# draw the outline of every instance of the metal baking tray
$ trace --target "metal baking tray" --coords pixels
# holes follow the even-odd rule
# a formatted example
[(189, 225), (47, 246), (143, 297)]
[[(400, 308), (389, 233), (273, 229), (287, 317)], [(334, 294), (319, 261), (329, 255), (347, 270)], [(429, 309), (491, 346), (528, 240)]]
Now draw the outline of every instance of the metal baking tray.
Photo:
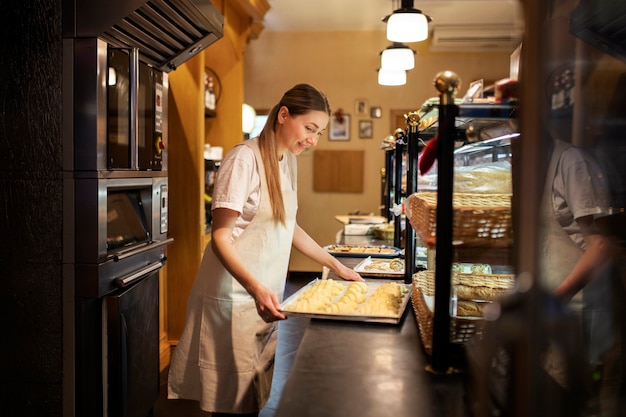
[(357, 264), (353, 269), (364, 277), (374, 277), (403, 278), (405, 272), (404, 267), (398, 271), (389, 269), (389, 264), (396, 259), (373, 259), (368, 257)]
[[(330, 313), (308, 312), (302, 312), (286, 311), (285, 307), (296, 301), (302, 293), (318, 281), (319, 278), (314, 279), (281, 303), (281, 308), (286, 316), (293, 316), (306, 317), (320, 319), (339, 320), (375, 323), (398, 324), (410, 299), (411, 293), (411, 284), (398, 283), (392, 280), (388, 281), (400, 285), (404, 286), (407, 290), (403, 297), (398, 313), (394, 315), (379, 315), (369, 316), (357, 314), (351, 315)], [(365, 281), (369, 288), (365, 298), (368, 299), (375, 290), (380, 286), (387, 283), (383, 281)], [(347, 288), (351, 281), (335, 280), (339, 283), (343, 285)], [(337, 295), (333, 301), (336, 302), (344, 293)]]
[[(325, 250), (335, 257), (368, 257), (393, 258), (400, 256), (403, 250), (397, 247), (381, 245), (383, 246), (353, 245), (329, 245), (324, 247)], [(388, 253), (380, 253), (380, 250), (384, 250)]]

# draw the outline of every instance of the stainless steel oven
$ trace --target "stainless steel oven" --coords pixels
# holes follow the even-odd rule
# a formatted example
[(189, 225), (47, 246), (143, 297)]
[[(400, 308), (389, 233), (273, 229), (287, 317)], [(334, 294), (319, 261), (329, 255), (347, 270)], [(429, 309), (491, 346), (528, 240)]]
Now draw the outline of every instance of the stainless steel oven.
[(166, 249), (173, 239), (168, 237), (167, 106), (168, 81), (167, 74), (141, 61), (137, 48), (115, 48), (102, 39), (75, 39), (74, 73), (82, 76), (75, 77), (73, 166), (72, 181), (73, 262), (75, 305), (75, 367), (76, 415), (143, 417), (148, 415), (159, 394), (159, 274), (167, 259)]
[(168, 236), (168, 177), (103, 178), (97, 175), (96, 178), (75, 178), (75, 260), (76, 362), (77, 415), (92, 415), (142, 417), (147, 416), (159, 393), (159, 273), (166, 261), (166, 246), (173, 241)]
[(168, 237), (168, 125), (168, 73), (223, 36), (223, 17), (209, 0), (63, 0), (63, 80), (64, 236), (65, 289), (66, 299), (73, 300), (74, 332), (66, 331), (67, 346), (73, 346), (73, 374), (68, 369), (68, 380), (73, 378), (74, 416), (144, 417), (149, 414), (159, 390), (159, 274), (167, 259), (166, 246), (173, 240)]
[(138, 273), (158, 270), (166, 261), (166, 245), (173, 241), (168, 236), (168, 177), (155, 177), (123, 178), (80, 178), (75, 180), (76, 231), (75, 235), (76, 241), (81, 243), (75, 247), (76, 293), (84, 297), (101, 297), (111, 292), (128, 285)]

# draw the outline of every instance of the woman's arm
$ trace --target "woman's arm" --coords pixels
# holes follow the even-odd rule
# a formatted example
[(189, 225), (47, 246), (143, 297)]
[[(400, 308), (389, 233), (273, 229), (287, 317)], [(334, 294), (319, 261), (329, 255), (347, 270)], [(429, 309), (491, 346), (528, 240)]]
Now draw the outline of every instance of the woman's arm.
[(586, 286), (594, 275), (594, 271), (604, 267), (611, 257), (611, 244), (610, 239), (591, 230), (593, 221), (592, 216), (585, 216), (576, 220), (580, 225), (583, 232), (585, 244), (585, 250), (570, 273), (566, 278), (554, 291), (555, 296), (565, 301), (569, 301), (574, 295)]
[(213, 209), (212, 226), (212, 247), (218, 258), (224, 266), (254, 299), (259, 315), (267, 322), (286, 318), (280, 310), (280, 303), (275, 293), (256, 279), (252, 273), (245, 265), (236, 251), (231, 241), (232, 232), (239, 213), (236, 211), (224, 208)]
[(360, 275), (352, 269), (345, 266), (321, 247), (296, 223), (294, 232), (293, 245), (296, 249), (312, 260), (322, 265), (327, 267), (338, 276), (345, 280), (352, 281), (364, 281)]

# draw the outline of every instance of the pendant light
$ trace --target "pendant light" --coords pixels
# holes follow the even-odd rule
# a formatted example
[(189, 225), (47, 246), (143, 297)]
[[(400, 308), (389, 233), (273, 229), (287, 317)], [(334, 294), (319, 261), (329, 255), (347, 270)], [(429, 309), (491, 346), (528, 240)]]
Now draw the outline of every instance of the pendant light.
[(381, 68), (393, 70), (412, 70), (415, 66), (415, 51), (402, 43), (394, 42), (393, 44), (381, 52)]
[(378, 71), (378, 84), (386, 86), (398, 86), (405, 85), (407, 81), (407, 74), (405, 70), (396, 70), (380, 68)]
[(387, 39), (393, 42), (418, 42), (428, 39), (428, 23), (432, 21), (431, 17), (424, 14), (419, 10), (414, 8), (414, 0), (401, 0), (401, 8), (396, 10), (390, 15), (386, 16), (382, 20), (387, 23)]

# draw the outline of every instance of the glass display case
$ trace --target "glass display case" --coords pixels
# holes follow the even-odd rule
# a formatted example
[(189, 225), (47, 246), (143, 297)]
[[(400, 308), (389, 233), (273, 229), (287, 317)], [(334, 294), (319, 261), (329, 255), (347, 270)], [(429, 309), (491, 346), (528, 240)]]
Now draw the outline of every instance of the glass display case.
[[(430, 187), (437, 197), (430, 211), (436, 213), (435, 259), (430, 274), (434, 289), (422, 306), (413, 299), (417, 315), (429, 315), (428, 344), (424, 343), (435, 373), (447, 374), (460, 364), (469, 368), (474, 415), (555, 415), (626, 415), (623, 333), (626, 329), (624, 310), (626, 267), (624, 255), (626, 185), (626, 97), (626, 40), (623, 29), (626, 4), (608, 1), (564, 0), (543, 2), (530, 0), (524, 2), (527, 28), (520, 54), (519, 112), (512, 115), (518, 127), (492, 137), (471, 140), (473, 133), (464, 121), (470, 115), (463, 110), (472, 108), (448, 98), (438, 105), (438, 120), (455, 120), (424, 130), (425, 136), (438, 138), (436, 181), (428, 182), (420, 177), (416, 188), (406, 191), (410, 194)], [(462, 181), (457, 181), (460, 171), (487, 164), (510, 164), (511, 181), (510, 216), (512, 229), (511, 244), (500, 247), (479, 246), (473, 252), (454, 241), (459, 225), (451, 221), (460, 214), (454, 205)], [(508, 265), (514, 279), (510, 288), (487, 303), (471, 327), (460, 315), (461, 292), (478, 281), (465, 282), (457, 263), (486, 264), (482, 258), (504, 248), (504, 262), (489, 265)], [(473, 110), (488, 112), (472, 117), (489, 120), (494, 115), (480, 105)], [(453, 339), (466, 330), (472, 337)], [(455, 144), (463, 133), (468, 143)]]

